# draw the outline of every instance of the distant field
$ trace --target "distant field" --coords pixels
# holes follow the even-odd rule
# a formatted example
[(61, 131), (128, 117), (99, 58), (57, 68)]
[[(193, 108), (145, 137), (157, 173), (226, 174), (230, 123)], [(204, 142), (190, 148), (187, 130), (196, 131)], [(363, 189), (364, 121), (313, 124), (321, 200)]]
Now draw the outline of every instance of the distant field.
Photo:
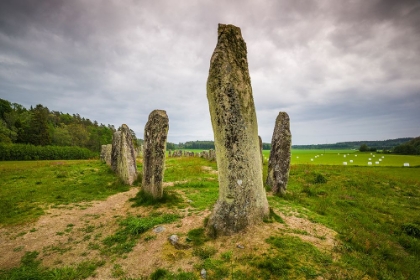
[[(366, 152), (361, 152), (353, 150), (298, 150), (292, 149), (292, 164), (310, 164), (333, 165), (344, 165), (344, 161), (349, 166), (369, 166), (367, 162), (372, 162), (372, 167), (379, 166), (404, 166), (404, 163), (409, 163), (410, 166), (420, 166), (420, 156), (415, 156), (395, 155)], [(263, 152), (265, 158), (268, 159), (270, 151), (265, 149)]]
[[(344, 165), (344, 161), (349, 166), (369, 166), (368, 162), (372, 163), (371, 167), (380, 166), (399, 166), (403, 167), (404, 163), (408, 163), (410, 167), (420, 166), (420, 156), (417, 156), (384, 154), (373, 152), (361, 152), (354, 150), (308, 150), (292, 149), (292, 159), (291, 164), (309, 164), (332, 165)], [(268, 160), (270, 151), (264, 149), (263, 154), (266, 160)], [(203, 151), (203, 149), (186, 149), (184, 150), (196, 153)]]

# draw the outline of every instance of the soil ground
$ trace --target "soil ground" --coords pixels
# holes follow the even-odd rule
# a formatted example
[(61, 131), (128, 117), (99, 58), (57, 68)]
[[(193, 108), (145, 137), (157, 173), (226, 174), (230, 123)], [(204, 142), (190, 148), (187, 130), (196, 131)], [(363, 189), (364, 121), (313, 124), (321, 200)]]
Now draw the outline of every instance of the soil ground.
[[(192, 249), (176, 250), (168, 241), (169, 235), (176, 234), (185, 240), (187, 233), (192, 229), (202, 227), (204, 219), (210, 214), (208, 210), (188, 215), (188, 209), (178, 209), (179, 213), (183, 218), (171, 224), (164, 224), (164, 232), (156, 233), (152, 229), (143, 234), (132, 251), (127, 256), (117, 256), (109, 257), (101, 255), (99, 250), (94, 249), (95, 244), (100, 244), (104, 238), (115, 233), (119, 226), (118, 221), (128, 215), (146, 215), (153, 209), (149, 207), (132, 207), (129, 199), (135, 196), (140, 189), (132, 187), (129, 191), (111, 196), (106, 200), (86, 203), (80, 203), (57, 208), (49, 208), (41, 218), (33, 223), (15, 226), (0, 227), (0, 269), (15, 267), (19, 265), (21, 257), (28, 251), (38, 251), (43, 265), (47, 267), (57, 267), (73, 265), (89, 260), (105, 260), (105, 265), (97, 268), (95, 276), (91, 279), (114, 279), (113, 270), (116, 266), (120, 267), (124, 276), (134, 278), (149, 275), (158, 268), (165, 268), (172, 271), (176, 271), (180, 268), (185, 271), (195, 271), (200, 269), (193, 265), (201, 262), (198, 258), (192, 255)], [(235, 256), (266, 251), (269, 246), (264, 240), (275, 233), (297, 236), (306, 242), (312, 243), (322, 251), (334, 254), (334, 247), (337, 246), (336, 232), (320, 224), (317, 224), (293, 214), (284, 215), (276, 212), (285, 222), (284, 224), (276, 223), (266, 223), (250, 229), (243, 233), (228, 237), (221, 237), (211, 243), (218, 250), (218, 254), (231, 250)]]

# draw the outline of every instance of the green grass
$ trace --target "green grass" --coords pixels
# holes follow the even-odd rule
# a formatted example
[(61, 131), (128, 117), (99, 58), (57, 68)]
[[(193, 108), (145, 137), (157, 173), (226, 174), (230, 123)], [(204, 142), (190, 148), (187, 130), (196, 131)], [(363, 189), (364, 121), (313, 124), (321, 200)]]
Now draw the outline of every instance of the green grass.
[[(294, 165), (291, 169), (287, 195), (283, 198), (271, 197), (270, 204), (274, 207), (287, 212), (290, 207), (297, 209), (306, 209), (300, 211), (312, 220), (326, 225), (339, 233), (339, 237), (343, 244), (340, 250), (346, 270), (353, 268), (364, 271), (369, 275), (381, 279), (415, 279), (420, 262), (420, 240), (415, 236), (420, 224), (420, 182), (417, 178), (418, 168), (407, 169), (399, 167), (370, 168), (366, 167), (305, 165)], [(319, 175), (326, 179), (325, 183), (320, 184), (313, 181)]]
[[(265, 222), (273, 223), (276, 229), (266, 240), (260, 240), (268, 250), (257, 248), (248, 254), (240, 254), (240, 249), (228, 246), (217, 249), (212, 240), (206, 238), (202, 226), (180, 234), (188, 243), (194, 271), (179, 271), (157, 266), (155, 272), (149, 275), (149, 279), (199, 279), (200, 270), (206, 268), (208, 279), (304, 279), (361, 279), (366, 276), (372, 279), (418, 279), (418, 270), (420, 263), (420, 168), (413, 167), (407, 168), (401, 166), (404, 161), (417, 166), (420, 157), (410, 157), (386, 155), (379, 166), (369, 166), (357, 163), (355, 158), (364, 161), (373, 155), (350, 151), (294, 151), (292, 163), (286, 195), (280, 197), (268, 195), (272, 217)], [(60, 207), (71, 203), (105, 198), (111, 194), (129, 189), (120, 183), (106, 165), (93, 161), (69, 161), (59, 162), (50, 161), (46, 162), (0, 162), (0, 197), (1, 223), (5, 225), (30, 222), (40, 216), (45, 205)], [(157, 205), (140, 196), (133, 200), (140, 207), (162, 213), (141, 217), (133, 216), (121, 217), (118, 230), (108, 236), (94, 238), (92, 226), (87, 225), (79, 230), (90, 236), (88, 250), (98, 250), (104, 258), (111, 261), (111, 272), (114, 277), (125, 278), (125, 268), (115, 262), (127, 255), (138, 242), (155, 242), (153, 233), (142, 234), (159, 224), (171, 223), (179, 219), (180, 215), (163, 213), (183, 211), (188, 207), (187, 215), (198, 215), (205, 221), (204, 210), (212, 208), (218, 197), (218, 176), (210, 170), (217, 170), (216, 163), (199, 158), (167, 158), (164, 182), (176, 182), (174, 186), (166, 187), (167, 194), (176, 196)], [(84, 279), (89, 271), (91, 276), (99, 265), (92, 261), (55, 271), (57, 278), (49, 277), (54, 269), (42, 267), (34, 255), (28, 255), (19, 268), (0, 271), (0, 279), (29, 279)], [(283, 221), (277, 213), (299, 216), (337, 231), (337, 244), (333, 253), (340, 257), (334, 258), (331, 252), (321, 250), (291, 234), (310, 236), (308, 231), (296, 229), (276, 230), (287, 225), (280, 225)], [(55, 230), (62, 235), (76, 231), (69, 223), (65, 228)], [(342, 165), (343, 155), (354, 160), (354, 164)], [(58, 275), (79, 275), (74, 278), (62, 278)], [(24, 235), (28, 232), (20, 230), (15, 235)], [(267, 164), (265, 160), (264, 169), (265, 179)], [(45, 250), (59, 250), (54, 247), (49, 247)], [(24, 249), (16, 246), (16, 252)], [(384, 156), (376, 153), (375, 158)]]
[(104, 246), (102, 253), (109, 255), (119, 255), (129, 253), (136, 244), (136, 241), (140, 236), (143, 233), (157, 225), (171, 223), (175, 221), (181, 217), (175, 214), (166, 214), (156, 213), (146, 217), (138, 217), (130, 216), (126, 218), (120, 222), (120, 229), (116, 233), (105, 238), (102, 242)]
[(31, 252), (26, 252), (21, 260), (21, 264), (19, 267), (7, 270), (0, 270), (0, 279), (9, 280), (31, 279), (32, 280), (54, 279), (61, 280), (69, 280), (84, 279), (94, 275), (96, 268), (103, 265), (104, 261), (91, 261), (83, 262), (71, 267), (69, 266), (58, 268), (53, 268), (51, 269), (41, 266), (41, 261), (37, 259), (39, 253), (35, 251)]
[(216, 162), (212, 162), (202, 158), (194, 157), (188, 157), (170, 158), (166, 158), (165, 166), (164, 181), (167, 182), (172, 182), (183, 181), (187, 179), (190, 181), (199, 180), (205, 180), (211, 178), (217, 178), (217, 174), (216, 176), (203, 169), (203, 166), (211, 167), (213, 170), (217, 170)]
[(82, 160), (84, 161), (50, 161), (0, 162), (0, 224), (12, 224), (23, 223), (34, 220), (44, 213), (43, 209), (48, 205), (53, 205), (58, 206), (73, 203), (104, 199), (110, 195), (119, 192), (126, 191), (130, 188), (122, 183), (106, 165), (96, 161)]

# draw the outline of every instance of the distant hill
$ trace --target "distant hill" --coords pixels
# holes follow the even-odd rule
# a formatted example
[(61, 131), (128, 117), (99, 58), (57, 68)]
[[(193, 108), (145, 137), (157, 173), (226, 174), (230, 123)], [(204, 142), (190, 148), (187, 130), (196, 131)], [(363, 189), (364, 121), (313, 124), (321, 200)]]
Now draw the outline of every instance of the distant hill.
[(344, 142), (340, 142), (333, 144), (327, 144), (305, 145), (292, 145), (292, 149), (359, 149), (361, 145), (366, 144), (370, 149), (381, 150), (392, 150), (393, 148), (405, 143), (413, 139), (413, 137), (408, 137), (404, 138), (401, 138), (384, 140), (380, 141), (358, 141)]

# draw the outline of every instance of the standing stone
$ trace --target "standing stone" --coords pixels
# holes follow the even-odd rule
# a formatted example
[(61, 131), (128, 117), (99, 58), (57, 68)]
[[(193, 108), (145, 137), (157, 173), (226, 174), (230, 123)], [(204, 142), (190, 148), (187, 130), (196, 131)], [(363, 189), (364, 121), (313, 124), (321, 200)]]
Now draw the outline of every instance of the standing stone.
[(259, 148), (260, 154), (262, 165), (264, 164), (263, 149), (263, 145), (262, 138), (259, 136), (258, 135), (259, 141)]
[(137, 178), (136, 153), (133, 145), (132, 138), (130, 130), (126, 124), (123, 124), (120, 129), (114, 133), (113, 138), (111, 158), (111, 169), (118, 174), (125, 184), (132, 185)]
[(163, 180), (165, 164), (165, 157), (167, 136), (169, 127), (169, 120), (165, 111), (161, 110), (155, 110), (150, 113), (147, 124), (146, 123), (144, 134), (143, 168), (143, 179), (142, 183), (143, 191), (151, 195), (155, 198), (161, 198), (163, 195), (163, 188), (162, 184)]
[(252, 225), (262, 222), (269, 212), (268, 204), (263, 184), (261, 160), (259, 149), (258, 129), (250, 78), (248, 69), (246, 44), (242, 37), (240, 28), (230, 25), (218, 24), (218, 42), (211, 59), (207, 88), (207, 95), (214, 135), (219, 184), (219, 196), (207, 225), (207, 231), (211, 236), (228, 235), (238, 232)]
[(111, 160), (112, 148), (112, 144), (108, 144), (106, 145), (102, 145), (101, 148), (101, 152), (100, 157), (101, 161), (105, 162), (108, 166), (111, 166)]
[(285, 194), (287, 186), (289, 175), (290, 164), (291, 154), (291, 143), (290, 120), (288, 114), (285, 112), (280, 112), (276, 119), (276, 121), (271, 143), (271, 148), (268, 166), (268, 173), (266, 183), (266, 185), (270, 186), (274, 194)]

